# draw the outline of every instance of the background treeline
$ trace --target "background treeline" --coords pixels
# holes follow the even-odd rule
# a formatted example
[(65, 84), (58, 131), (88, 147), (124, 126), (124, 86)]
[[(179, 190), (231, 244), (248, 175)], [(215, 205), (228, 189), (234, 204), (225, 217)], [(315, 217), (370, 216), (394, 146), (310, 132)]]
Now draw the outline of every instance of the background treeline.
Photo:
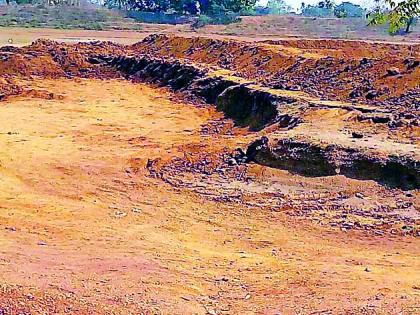
[[(394, 34), (401, 33), (408, 33), (416, 23), (420, 13), (420, 0), (404, 0), (397, 2), (393, 0), (372, 0), (373, 7), (368, 11), (360, 6), (349, 1), (337, 4), (332, 0), (321, 0), (315, 4), (306, 4), (302, 2), (299, 9), (295, 10), (283, 0), (268, 0), (267, 4), (262, 6), (255, 0), (0, 0), (0, 4), (4, 3), (10, 6), (30, 6), (41, 8), (45, 11), (42, 19), (33, 14), (38, 19), (40, 24), (48, 24), (46, 15), (62, 16), (71, 20), (79, 21), (88, 19), (102, 23), (107, 19), (111, 20), (116, 18), (114, 14), (109, 14), (102, 10), (96, 10), (95, 17), (85, 15), (89, 12), (95, 12), (91, 7), (112, 9), (140, 22), (178, 24), (190, 23), (194, 28), (211, 24), (229, 24), (240, 20), (240, 16), (253, 15), (299, 15), (307, 17), (332, 18), (359, 18), (362, 23), (373, 25), (378, 24), (387, 24), (390, 33)], [(28, 20), (24, 13), (32, 8), (23, 10), (16, 9), (7, 11), (0, 20), (0, 24), (6, 25), (15, 23), (20, 24), (19, 19)], [(71, 7), (81, 9), (77, 11), (68, 9), (57, 9), (55, 14), (50, 14), (51, 8), (58, 8), (62, 6)], [(11, 18), (13, 10), (16, 18)], [(62, 25), (73, 24), (66, 22)], [(10, 22), (1, 23), (1, 20)], [(107, 25), (112, 22), (106, 21)], [(362, 21), (367, 19), (367, 23)]]
[(350, 18), (361, 17), (366, 16), (367, 12), (361, 6), (354, 4), (350, 2), (342, 2), (341, 4), (337, 5), (330, 0), (324, 0), (326, 1), (321, 1), (314, 5), (305, 5), (305, 3), (302, 3), (301, 8), (302, 15), (306, 16), (325, 17)]
[[(117, 9), (127, 11), (136, 11), (171, 14), (208, 15), (215, 15), (229, 13), (229, 12), (244, 15), (258, 15), (275, 14), (275, 15), (296, 13), (291, 6), (287, 5), (284, 0), (269, 0), (266, 6), (258, 5), (258, 0), (92, 0), (91, 3), (102, 5), (111, 9)], [(365, 10), (359, 6), (349, 2), (345, 2), (339, 5), (335, 5), (331, 0), (321, 1), (315, 5), (306, 5), (302, 2), (300, 13), (306, 16), (313, 16), (326, 17), (330, 16), (345, 17), (361, 17), (366, 14)], [(80, 6), (89, 1), (73, 0), (0, 0), (8, 4), (14, 4), (23, 5), (27, 4), (57, 6), (63, 5), (70, 6)]]
[(254, 7), (256, 3), (256, 0), (105, 0), (105, 5), (111, 8), (116, 8), (130, 10), (134, 10), (150, 12), (163, 12), (185, 14), (190, 14), (194, 15), (199, 14), (211, 15), (226, 12), (233, 12), (237, 13), (242, 10)]

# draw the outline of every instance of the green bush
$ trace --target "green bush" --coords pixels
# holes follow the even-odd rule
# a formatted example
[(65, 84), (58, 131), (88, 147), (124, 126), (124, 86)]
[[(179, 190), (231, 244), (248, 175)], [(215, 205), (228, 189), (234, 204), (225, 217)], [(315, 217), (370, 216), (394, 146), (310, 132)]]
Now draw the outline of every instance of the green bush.
[(15, 0), (18, 5), (30, 4), (31, 2), (31, 0)]
[(241, 10), (240, 10), (239, 14), (242, 16), (257, 16), (258, 14), (255, 8), (246, 8)]
[(302, 12), (302, 15), (312, 17), (332, 17), (333, 15), (333, 10), (328, 8), (323, 8), (315, 6), (308, 6), (304, 8)]
[(207, 25), (227, 25), (233, 23), (239, 22), (241, 20), (238, 14), (232, 12), (228, 12), (226, 13), (220, 14), (208, 16), (209, 15), (200, 15), (197, 19), (192, 25), (193, 28), (198, 28), (203, 27)]
[(192, 25), (193, 28), (197, 28), (204, 27), (204, 26), (212, 24), (212, 18), (206, 15), (200, 15), (197, 19)]

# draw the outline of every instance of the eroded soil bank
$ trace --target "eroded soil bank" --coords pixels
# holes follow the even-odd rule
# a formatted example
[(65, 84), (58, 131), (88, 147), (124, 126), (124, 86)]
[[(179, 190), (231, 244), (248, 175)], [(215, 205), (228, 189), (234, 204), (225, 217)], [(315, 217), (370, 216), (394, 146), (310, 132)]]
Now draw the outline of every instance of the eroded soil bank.
[[(153, 37), (135, 46), (122, 46), (110, 43), (65, 45), (43, 40), (23, 49), (5, 48), (1, 50), (0, 70), (3, 99), (0, 103), (0, 272), (2, 281), (0, 308), (4, 313), (162, 313), (235, 314), (242, 313), (287, 314), (319, 312), (359, 314), (415, 313), (419, 302), (418, 247), (419, 193), (414, 187), (358, 178), (340, 172), (344, 167), (336, 162), (345, 161), (334, 151), (323, 158), (332, 162), (322, 169), (329, 174), (307, 174), (300, 164), (288, 163), (284, 170), (259, 165), (266, 154), (279, 154), (279, 143), (301, 143), (310, 147), (302, 154), (311, 168), (318, 155), (307, 156), (314, 146), (352, 150), (346, 159), (362, 154), (379, 162), (395, 157), (400, 165), (411, 165), (411, 171), (418, 172), (418, 153), (418, 109), (391, 100), (356, 102), (346, 99), (323, 99), (309, 93), (271, 87), (213, 64), (190, 59), (187, 53), (176, 62), (164, 58), (164, 50), (153, 43), (161, 41), (170, 55), (173, 48), (165, 37)], [(275, 161), (298, 157), (300, 149), (281, 154)], [(268, 140), (251, 152), (245, 151), (264, 135)], [(190, 47), (191, 40), (170, 39)], [(225, 48), (242, 44), (217, 42)], [(393, 96), (400, 99), (405, 89)]]

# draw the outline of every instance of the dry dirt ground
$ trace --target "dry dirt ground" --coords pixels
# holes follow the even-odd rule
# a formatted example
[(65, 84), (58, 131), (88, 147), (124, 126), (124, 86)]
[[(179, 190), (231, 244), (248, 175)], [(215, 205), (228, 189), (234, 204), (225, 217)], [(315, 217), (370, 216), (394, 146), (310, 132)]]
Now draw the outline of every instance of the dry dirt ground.
[[(236, 126), (213, 106), (189, 98), (183, 93), (117, 76), (112, 80), (102, 66), (98, 72), (107, 79), (81, 78), (75, 68), (93, 69), (75, 51), (102, 49), (103, 53), (118, 52), (121, 47), (57, 46), (52, 43), (39, 43), (27, 51), (3, 51), (0, 66), (6, 96), (0, 104), (0, 314), (368, 314), (418, 314), (420, 309), (419, 190), (390, 189), (373, 181), (351, 179), (344, 176), (308, 177), (254, 164), (228, 165), (224, 158), (237, 147), (243, 148), (262, 135), (304, 133), (322, 128), (330, 141), (349, 122), (348, 117), (355, 113), (339, 108), (315, 108), (302, 117), (313, 124), (302, 124), (288, 131), (272, 126), (258, 132)], [(418, 153), (418, 125), (410, 125), (390, 132), (387, 127), (360, 123), (358, 128), (404, 152), (406, 146)], [(192, 46), (207, 45), (208, 41), (185, 41), (184, 46), (171, 45), (182, 40), (161, 38), (162, 46), (151, 46), (151, 41), (126, 49), (141, 54), (148, 50), (165, 58), (165, 45), (172, 54), (212, 66), (213, 56), (207, 60)], [(301, 54), (304, 49), (311, 59), (314, 48), (294, 47), (285, 45), (279, 50)], [(414, 93), (418, 87), (415, 83), (417, 69), (403, 74)], [(225, 65), (238, 73), (241, 61), (231, 57)], [(253, 60), (254, 66), (274, 50), (264, 48)], [(391, 78), (387, 82), (399, 96), (405, 90)], [(8, 92), (9, 82), (18, 83), (19, 92)], [(398, 101), (368, 105), (393, 108)], [(29, 55), (33, 58), (33, 68), (20, 57)], [(246, 78), (254, 73), (250, 65), (241, 75)], [(241, 45), (233, 43), (230, 52), (241, 51)], [(418, 108), (398, 108), (404, 111), (409, 110), (416, 115)], [(20, 71), (21, 76), (10, 70), (11, 65)], [(379, 79), (372, 74), (372, 83)], [(221, 44), (215, 41), (210, 48)]]
[(140, 23), (141, 31), (119, 30), (96, 31), (90, 30), (70, 30), (43, 28), (0, 27), (0, 46), (7, 45), (10, 38), (14, 39), (14, 45), (18, 46), (27, 45), (39, 38), (68, 42), (73, 42), (99, 40), (111, 41), (123, 44), (132, 44), (153, 33), (179, 34), (185, 36), (198, 36), (214, 38), (232, 38), (247, 41), (265, 40), (270, 39), (274, 40), (292, 38), (306, 38), (317, 39), (324, 38), (352, 40), (369, 40), (406, 43), (420, 43), (419, 33), (420, 25), (415, 25), (411, 33), (403, 36), (399, 35), (390, 36), (384, 27), (368, 27), (365, 20), (357, 19), (318, 18), (294, 16), (243, 16), (241, 22), (228, 25), (209, 25), (195, 30), (189, 25), (173, 25)]
[[(169, 92), (123, 81), (73, 80), (44, 80), (31, 83), (36, 88), (45, 89), (63, 97), (53, 100), (22, 97), (12, 98), (1, 104), (1, 230), (1, 271), (2, 287), (0, 302), (3, 313), (102, 313), (231, 313), (363, 313), (417, 313), (419, 304), (419, 273), (418, 240), (408, 237), (368, 236), (361, 233), (327, 229), (285, 216), (282, 212), (228, 202), (224, 203), (211, 201), (206, 196), (175, 188), (150, 175), (145, 168), (148, 159), (181, 156), (184, 146), (203, 146), (207, 150), (246, 144), (247, 131), (237, 130), (237, 135), (207, 137), (200, 132), (202, 125), (221, 116), (210, 107), (204, 108), (178, 102)], [(377, 187), (372, 183), (352, 182), (344, 179), (311, 181), (278, 170), (277, 176), (287, 176), (287, 186), (329, 188), (367, 185), (366, 192)]]
[(0, 28), (0, 46), (10, 45), (9, 39), (13, 39), (13, 46), (19, 46), (28, 45), (34, 41), (41, 38), (67, 42), (75, 42), (99, 40), (117, 42), (123, 44), (132, 44), (146, 37), (147, 35), (165, 30), (168, 26), (158, 25), (154, 25), (148, 24), (143, 27), (141, 31), (120, 31), (116, 30), (110, 31), (71, 30), (47, 29), (34, 28), (4, 27)]
[(305, 17), (293, 15), (287, 16), (280, 16), (271, 15), (267, 16), (243, 16), (241, 23), (235, 23), (224, 26), (218, 26), (210, 25), (196, 31), (202, 34), (208, 34), (231, 35), (250, 38), (259, 38), (263, 37), (268, 38), (272, 37), (295, 38), (310, 38), (314, 39), (325, 38), (343, 39), (354, 40), (374, 40), (408, 42), (419, 41), (420, 39), (418, 33), (420, 29), (419, 25), (414, 26), (411, 33), (403, 35), (390, 36), (387, 32), (386, 28), (382, 26), (377, 27), (367, 26), (366, 19), (353, 19), (325, 18)]

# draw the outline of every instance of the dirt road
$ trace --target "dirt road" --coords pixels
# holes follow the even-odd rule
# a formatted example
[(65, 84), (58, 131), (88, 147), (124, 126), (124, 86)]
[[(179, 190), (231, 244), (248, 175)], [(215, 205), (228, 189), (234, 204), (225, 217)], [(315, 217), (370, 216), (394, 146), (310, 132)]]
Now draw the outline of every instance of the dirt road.
[[(146, 168), (148, 160), (159, 158), (162, 163), (175, 157), (186, 158), (191, 150), (217, 153), (224, 148), (232, 149), (250, 142), (250, 132), (235, 127), (231, 134), (216, 133), (208, 136), (202, 127), (223, 117), (213, 107), (188, 104), (166, 90), (120, 80), (36, 80), (30, 84), (32, 89), (49, 91), (49, 97), (13, 96), (0, 104), (0, 275), (1, 281), (0, 314), (96, 313), (209, 314), (333, 314), (376, 314), (417, 314), (420, 300), (420, 262), (418, 258), (419, 240), (410, 236), (377, 236), (326, 227), (286, 215), (285, 211), (268, 211), (264, 208), (239, 203), (214, 201), (205, 194), (174, 186), (151, 174)], [(378, 185), (335, 176), (331, 179), (309, 179), (278, 170), (270, 170), (264, 176), (282, 177), (283, 187), (306, 187), (320, 190), (344, 187), (375, 189)], [(255, 165), (250, 171), (258, 177), (261, 169)]]
[(21, 28), (16, 27), (10, 28), (2, 27), (0, 33), (0, 46), (10, 45), (9, 39), (13, 39), (13, 46), (19, 46), (28, 45), (34, 41), (41, 38), (46, 39), (50, 39), (65, 42), (71, 42), (94, 41), (98, 40), (103, 41), (111, 41), (123, 44), (132, 44), (141, 40), (148, 35), (167, 29), (167, 26), (155, 25), (146, 24), (141, 31), (126, 31), (122, 30), (102, 31), (80, 30), (61, 30), (57, 29)]
[(139, 31), (127, 30), (107, 30), (101, 31), (87, 30), (39, 28), (9, 27), (0, 27), (0, 46), (10, 45), (9, 39), (13, 40), (12, 46), (19, 46), (28, 45), (38, 39), (49, 39), (64, 42), (72, 43), (90, 41), (110, 41), (122, 44), (134, 44), (151, 34), (162, 33), (191, 37), (207, 37), (213, 39), (231, 39), (250, 42), (267, 40), (298, 39), (310, 38), (314, 40), (321, 39), (361, 40), (407, 44), (419, 43), (418, 28), (411, 33), (404, 36), (391, 36), (380, 30), (364, 25), (364, 21), (357, 20), (351, 21), (344, 21), (340, 19), (320, 19), (316, 20), (294, 16), (261, 16), (259, 17), (242, 17), (242, 22), (229, 25), (208, 25), (202, 28), (194, 29), (188, 24), (182, 25), (155, 24), (141, 23)]

